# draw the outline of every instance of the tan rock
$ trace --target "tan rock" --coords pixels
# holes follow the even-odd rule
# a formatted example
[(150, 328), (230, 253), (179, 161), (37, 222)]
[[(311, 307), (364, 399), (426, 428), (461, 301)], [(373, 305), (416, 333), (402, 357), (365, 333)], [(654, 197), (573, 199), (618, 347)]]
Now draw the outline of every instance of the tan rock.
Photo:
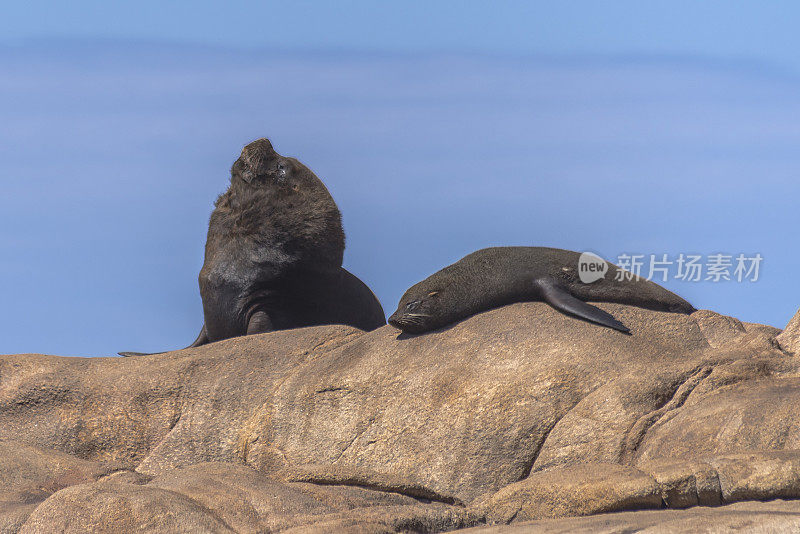
[(706, 459), (707, 463), (715, 469), (718, 475), (722, 499), (728, 503), (747, 500), (762, 500), (778, 498), (800, 498), (800, 451), (787, 450), (785, 451), (764, 451), (725, 455), (719, 457)]
[(800, 309), (798, 311), (788, 324), (782, 333), (777, 336), (777, 341), (781, 348), (787, 352), (796, 355), (800, 354)]
[(767, 502), (745, 502), (713, 508), (701, 507), (679, 510), (654, 510), (610, 513), (592, 516), (522, 522), (510, 525), (478, 527), (459, 531), (460, 534), (614, 534), (640, 532), (651, 534), (712, 534), (737, 532), (746, 533), (792, 533), (800, 531), (800, 501), (787, 501), (775, 500)]
[(786, 376), (739, 381), (731, 385), (725, 385), (703, 394), (674, 413), (653, 425), (638, 447), (637, 457), (642, 461), (664, 458), (697, 458), (741, 451), (782, 450), (800, 449), (800, 426), (798, 422), (800, 399), (800, 378)]
[[(348, 465), (410, 477), (434, 491), (452, 495), (465, 502), (525, 477), (552, 428), (579, 402), (597, 388), (617, 380), (620, 374), (646, 376), (642, 396), (653, 398), (647, 409), (659, 403), (650, 390), (669, 390), (660, 383), (651, 385), (650, 372), (657, 363), (665, 369), (656, 381), (676, 382), (698, 363), (686, 363), (686, 354), (709, 346), (693, 320), (685, 315), (661, 314), (623, 306), (613, 307), (614, 314), (641, 334), (630, 337), (566, 317), (539, 303), (525, 303), (478, 315), (445, 330), (418, 337), (401, 336), (387, 326), (310, 363), (283, 382), (277, 394), (272, 426), (275, 446), (284, 451), (291, 464)], [(622, 392), (625, 396), (636, 393), (628, 388)]]
[[(611, 304), (599, 304), (633, 329), (632, 337), (568, 317), (541, 303), (521, 303), (483, 313), (424, 336), (401, 335), (388, 326), (366, 334), (343, 326), (308, 328), (233, 339), (194, 349), (137, 358), (64, 358), (36, 355), (0, 356), (0, 438), (17, 440), (85, 464), (85, 473), (28, 501), (15, 497), (0, 515), (13, 530), (31, 513), (26, 529), (35, 529), (58, 517), (76, 517), (74, 525), (91, 528), (155, 529), (147, 514), (156, 513), (164, 528), (215, 528), (342, 529), (374, 531), (434, 530), (474, 524), (482, 513), (495, 520), (562, 514), (579, 514), (646, 506), (717, 505), (730, 499), (794, 497), (799, 484), (791, 451), (800, 448), (800, 360), (777, 348), (776, 330), (705, 311), (686, 316)], [(102, 463), (128, 469), (105, 476), (92, 474)]]
[(615, 464), (591, 463), (537, 472), (524, 480), (505, 487), (477, 505), (483, 509), (489, 523), (508, 523), (536, 519), (587, 515), (605, 512), (646, 508), (660, 508), (661, 496), (658, 485), (654, 479), (640, 470)]
[(722, 493), (717, 471), (710, 465), (702, 461), (664, 459), (638, 464), (639, 468), (653, 477), (659, 488), (664, 505), (669, 508), (684, 508), (692, 506), (717, 506), (722, 504)]
[(33, 446), (15, 440), (1, 439), (0, 444), (0, 533), (16, 532), (38, 504), (60, 489), (74, 485), (94, 481), (114, 471), (114, 466), (107, 466), (73, 457), (64, 453)]
[(82, 534), (87, 532), (115, 534), (168, 532), (173, 533), (209, 533), (232, 534), (236, 532), (211, 512), (186, 496), (158, 488), (123, 483), (103, 486), (84, 484), (69, 487), (56, 493), (35, 509), (20, 530), (20, 534), (60, 533), (69, 534)]
[(15, 502), (8, 502), (0, 501), (0, 534), (16, 534), (21, 528), (30, 515), (39, 504), (30, 504)]
[(735, 340), (747, 332), (743, 323), (737, 319), (719, 314), (709, 310), (699, 310), (692, 314), (692, 318), (696, 321), (711, 347), (716, 348), (723, 346)]
[(34, 511), (21, 530), (21, 534), (40, 532), (91, 532), (115, 534), (176, 532), (251, 533), (285, 531), (296, 528), (303, 532), (324, 531), (342, 531), (352, 527), (362, 531), (398, 531), (409, 524), (426, 531), (443, 531), (477, 524), (479, 519), (462, 508), (438, 503), (425, 503), (397, 493), (378, 491), (344, 485), (319, 485), (304, 483), (287, 483), (270, 478), (250, 468), (226, 463), (204, 463), (171, 471), (145, 484), (135, 484), (123, 481), (76, 485), (55, 493)]

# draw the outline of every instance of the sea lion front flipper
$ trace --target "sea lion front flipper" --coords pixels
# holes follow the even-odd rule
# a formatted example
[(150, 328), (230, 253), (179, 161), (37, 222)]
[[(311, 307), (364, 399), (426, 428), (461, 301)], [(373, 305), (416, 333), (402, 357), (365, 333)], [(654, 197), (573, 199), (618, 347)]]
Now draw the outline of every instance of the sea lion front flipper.
[[(184, 348), (192, 348), (207, 344), (209, 341), (208, 337), (206, 333), (205, 325), (204, 324), (198, 336), (194, 342), (190, 345)], [(167, 351), (161, 351), (163, 352), (152, 353), (130, 352), (118, 352), (119, 355), (125, 357), (132, 357), (150, 355), (158, 354), (162, 354)]]
[(249, 335), (270, 332), (275, 330), (272, 321), (267, 313), (263, 311), (258, 311), (252, 315), (249, 320), (246, 334)]
[(541, 290), (543, 300), (561, 312), (581, 318), (590, 322), (611, 328), (630, 335), (630, 330), (623, 324), (607, 312), (595, 306), (589, 304), (575, 297), (571, 294), (562, 286), (550, 279), (542, 278), (535, 281)]

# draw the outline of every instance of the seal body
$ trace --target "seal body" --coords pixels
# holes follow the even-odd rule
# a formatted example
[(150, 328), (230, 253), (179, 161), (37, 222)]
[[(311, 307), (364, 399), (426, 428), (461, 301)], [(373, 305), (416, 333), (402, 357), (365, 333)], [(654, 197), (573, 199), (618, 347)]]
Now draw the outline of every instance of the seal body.
[[(217, 199), (209, 223), (204, 264), (198, 276), (204, 314), (204, 327), (192, 347), (236, 336), (298, 327), (327, 324), (345, 324), (370, 331), (385, 324), (385, 315), (377, 299), (365, 284), (341, 267), (345, 243), (340, 212), (326, 187), (312, 171), (295, 159), (278, 154), (267, 139), (260, 139), (247, 145), (232, 167), (230, 188)], [(124, 355), (136, 355), (142, 353), (120, 353)]]
[(621, 303), (654, 310), (689, 314), (696, 311), (687, 301), (654, 283), (642, 278), (616, 280), (618, 268), (610, 263), (606, 276), (590, 284), (581, 282), (578, 272), (580, 254), (572, 251), (541, 247), (494, 247), (480, 250), (443, 269), (410, 288), (402, 297), (397, 310), (389, 319), (389, 323), (409, 333), (423, 333), (452, 323), (482, 311), (521, 301), (544, 301), (560, 311), (629, 334), (629, 329), (604, 310), (586, 303), (588, 301)]

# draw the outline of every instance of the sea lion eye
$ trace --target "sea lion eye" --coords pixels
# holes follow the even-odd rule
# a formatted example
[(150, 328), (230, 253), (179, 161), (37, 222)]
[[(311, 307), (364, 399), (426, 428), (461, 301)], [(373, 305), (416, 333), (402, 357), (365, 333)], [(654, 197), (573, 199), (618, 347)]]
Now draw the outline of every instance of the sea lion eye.
[(420, 302), (418, 299), (417, 301), (413, 301), (407, 304), (406, 306), (406, 310), (411, 311), (415, 310), (418, 306), (419, 306)]
[(286, 169), (285, 165), (281, 162), (282, 163), (279, 163), (277, 167), (278, 174), (281, 178), (286, 176)]

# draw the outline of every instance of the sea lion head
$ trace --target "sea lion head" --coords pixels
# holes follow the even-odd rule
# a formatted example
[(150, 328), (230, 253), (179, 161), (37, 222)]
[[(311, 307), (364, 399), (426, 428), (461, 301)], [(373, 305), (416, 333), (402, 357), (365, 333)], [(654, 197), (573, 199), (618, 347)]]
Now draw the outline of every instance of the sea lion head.
[(402, 297), (397, 309), (388, 320), (389, 324), (406, 332), (413, 333), (422, 333), (451, 322), (449, 318), (451, 306), (448, 302), (448, 292), (429, 284), (427, 280), (410, 288)]
[(269, 264), (277, 270), (286, 270), (288, 266), (310, 270), (335, 270), (341, 267), (345, 244), (340, 212), (325, 185), (310, 169), (294, 158), (281, 155), (274, 149), (269, 139), (263, 138), (247, 144), (231, 168), (230, 188), (218, 198), (212, 215), (209, 235), (213, 234), (212, 229), (229, 240), (231, 236), (246, 237), (250, 243), (247, 253), (259, 264)]
[(311, 170), (295, 158), (283, 156), (275, 151), (269, 139), (262, 138), (245, 145), (240, 155), (231, 167), (231, 185), (244, 195), (257, 191), (264, 191), (268, 190), (290, 195), (299, 192), (315, 195), (334, 205), (325, 186)]

